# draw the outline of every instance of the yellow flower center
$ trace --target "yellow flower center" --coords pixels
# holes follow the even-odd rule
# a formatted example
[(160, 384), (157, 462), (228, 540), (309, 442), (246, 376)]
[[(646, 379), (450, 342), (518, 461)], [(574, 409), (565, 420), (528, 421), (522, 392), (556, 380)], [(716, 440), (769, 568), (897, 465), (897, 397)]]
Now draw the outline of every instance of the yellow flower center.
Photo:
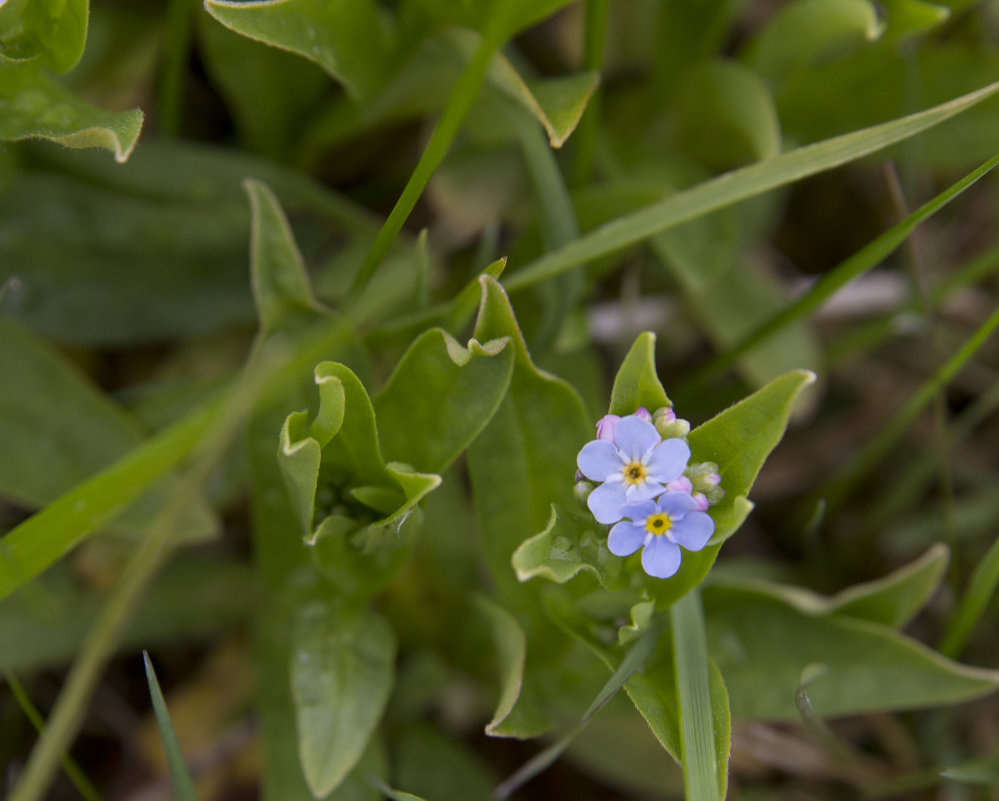
[(647, 520), (645, 525), (647, 532), (656, 535), (660, 535), (664, 534), (671, 528), (672, 522), (670, 516), (664, 513), (660, 513), (650, 516)]
[(624, 478), (626, 483), (634, 485), (644, 483), (646, 476), (646, 470), (645, 466), (638, 462), (632, 462), (623, 469)]

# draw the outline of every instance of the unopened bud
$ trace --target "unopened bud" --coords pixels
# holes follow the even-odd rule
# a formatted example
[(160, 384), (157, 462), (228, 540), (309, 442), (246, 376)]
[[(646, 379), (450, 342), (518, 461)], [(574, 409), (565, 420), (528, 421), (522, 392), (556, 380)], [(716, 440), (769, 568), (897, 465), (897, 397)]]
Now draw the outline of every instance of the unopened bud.
[(711, 504), (705, 494), (696, 492), (691, 495), (693, 499), (697, 504), (696, 511), (706, 512)]
[(586, 480), (580, 480), (575, 483), (574, 488), (574, 493), (577, 500), (581, 505), (585, 506), (588, 497), (595, 487), (594, 484)]
[(658, 432), (663, 439), (678, 438), (685, 438), (689, 432), (690, 428), (689, 422), (683, 419), (677, 417), (672, 407), (662, 407), (658, 409), (653, 417), (653, 422)]
[(693, 489), (691, 481), (686, 476), (682, 476), (677, 479), (666, 484), (668, 491), (673, 492), (682, 492), (688, 494), (692, 493)]
[(645, 421), (650, 422), (652, 421), (652, 416), (648, 410), (644, 407), (639, 407), (633, 415)]
[(596, 424), (597, 436), (597, 440), (613, 441), (617, 425), (621, 418), (616, 415), (608, 414), (601, 418)]

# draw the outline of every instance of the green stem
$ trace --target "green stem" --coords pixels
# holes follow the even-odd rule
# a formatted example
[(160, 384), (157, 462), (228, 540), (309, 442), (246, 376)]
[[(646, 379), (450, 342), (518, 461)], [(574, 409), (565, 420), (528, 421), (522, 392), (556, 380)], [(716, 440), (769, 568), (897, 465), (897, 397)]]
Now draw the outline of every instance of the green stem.
[(481, 41), (466, 70), (452, 91), (442, 115), (434, 129), (423, 153), (401, 195), (378, 234), (360, 270), (354, 280), (349, 300), (355, 300), (367, 285), (388, 251), (450, 146), (477, 95), (497, 46), (488, 36)]
[[(12, 673), (5, 673), (4, 678), (16, 700), (27, 718), (38, 733), (43, 733), (45, 727), (42, 715), (34, 705), (18, 679)], [(75, 760), (67, 755), (63, 757), (62, 762), (63, 770), (85, 801), (102, 801), (100, 794), (90, 782)]]
[(948, 625), (939, 649), (946, 657), (955, 658), (959, 656), (972, 632), (995, 594), (999, 581), (999, 539), (997, 539), (973, 571), (969, 585)]
[(695, 588), (670, 607), (673, 640), (676, 694), (679, 714), (681, 750), (686, 801), (714, 801), (720, 797), (717, 757), (714, 742), (714, 720), (710, 687), (710, 668), (707, 650), (704, 618), (699, 589)]

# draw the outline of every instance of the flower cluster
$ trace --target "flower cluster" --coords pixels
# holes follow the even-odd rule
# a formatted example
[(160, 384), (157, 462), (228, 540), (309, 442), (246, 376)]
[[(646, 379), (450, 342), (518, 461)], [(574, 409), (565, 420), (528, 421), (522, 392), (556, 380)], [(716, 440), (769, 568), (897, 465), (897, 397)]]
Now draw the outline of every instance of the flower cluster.
[(714, 521), (705, 511), (722, 497), (717, 466), (709, 462), (690, 464), (691, 453), (686, 440), (690, 427), (688, 421), (677, 418), (671, 407), (664, 407), (651, 414), (643, 408), (628, 416), (606, 415), (597, 424), (597, 439), (586, 444), (578, 455), (577, 493), (600, 523), (613, 524), (608, 537), (608, 549), (617, 556), (628, 556), (642, 548), (642, 567), (651, 577), (668, 578), (678, 571), (681, 559), (680, 547), (697, 552), (706, 545), (714, 531)]

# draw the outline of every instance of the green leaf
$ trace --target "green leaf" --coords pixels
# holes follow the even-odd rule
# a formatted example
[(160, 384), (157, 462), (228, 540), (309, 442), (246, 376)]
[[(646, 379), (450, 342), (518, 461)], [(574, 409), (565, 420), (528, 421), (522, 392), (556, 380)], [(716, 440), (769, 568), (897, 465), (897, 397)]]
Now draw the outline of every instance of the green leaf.
[(291, 663), (291, 680), (296, 713), (300, 757), (306, 780), (315, 797), (319, 798), (335, 789), (360, 759), (383, 713), (393, 682), (396, 642), (392, 629), (380, 616), (370, 611), (345, 609), (332, 602), (314, 601), (299, 610), (294, 630)]
[(749, 63), (761, 74), (771, 80), (780, 80), (785, 75), (806, 64), (826, 59), (843, 51), (877, 39), (884, 30), (873, 4), (864, 0), (795, 0), (782, 8), (768, 23), (750, 47)]
[(16, 323), (0, 316), (0, 438), (3, 443), (4, 458), (0, 462), (0, 495), (29, 508), (40, 508), (125, 453), (141, 441), (142, 433), (137, 423), (86, 380), (66, 359)]
[(609, 413), (621, 416), (633, 414), (638, 408), (643, 407), (651, 414), (661, 407), (672, 405), (658, 377), (655, 365), (655, 334), (651, 332), (644, 332), (637, 337), (617, 372), (612, 389), (609, 409)]
[(500, 691), (493, 717), (485, 727), (485, 734), (503, 737), (514, 736), (520, 738), (539, 735), (548, 729), (549, 723), (537, 707), (533, 699), (526, 699), (526, 703), (518, 703), (527, 688), (524, 683), (524, 672), (527, 645), (525, 633), (515, 617), (498, 605), (483, 596), (475, 596), (476, 605), (493, 638), (498, 666)]
[(678, 121), (677, 138), (684, 150), (712, 169), (726, 169), (740, 164), (774, 157), (780, 152), (781, 142), (780, 126), (775, 105), (769, 89), (756, 72), (736, 62), (718, 60), (704, 63), (690, 70), (677, 90), (676, 111)]
[(197, 801), (197, 797), (178, 741), (172, 725), (167, 707), (148, 653), (143, 651), (144, 666), (155, 716), (169, 769), (178, 801)]
[(343, 85), (351, 95), (359, 98), (369, 96), (381, 81), (386, 64), (390, 63), (385, 33), (379, 17), (379, 9), (372, 0), (256, 0), (252, 2), (234, 2), (230, 0), (205, 0), (205, 9), (219, 22), (234, 31), (257, 41), (295, 53), (318, 64)]
[(315, 299), (303, 262), (286, 217), (276, 197), (266, 185), (253, 179), (246, 179), (243, 184), (251, 204), (251, 278), (254, 297), (258, 313), (260, 336), (264, 337), (278, 330), (294, 330), (313, 320), (323, 309)]
[(538, 258), (518, 271), (504, 282), (508, 292), (515, 292), (579, 265), (620, 250), (683, 223), (767, 191), (849, 162), (930, 128), (999, 92), (999, 82), (925, 111), (794, 150), (704, 182), (623, 216), (567, 245)]
[(951, 17), (951, 9), (945, 5), (917, 0), (881, 0), (880, 4), (886, 15), (887, 30), (883, 38), (887, 41), (893, 42), (916, 35), (921, 34), (946, 22)]
[(406, 727), (396, 739), (393, 750), (394, 764), (393, 781), (399, 786), (408, 788), (417, 794), (400, 793), (396, 796), (405, 799), (429, 799), (433, 801), (491, 801), (491, 792), (494, 781), (488, 767), (468, 742), (446, 736), (436, 728), (425, 724)]
[(89, 11), (89, 0), (64, 0), (60, 2), (40, 2), (9, 2), (4, 4), (0, 18), (0, 64), (4, 61), (22, 63), (36, 59), (50, 69), (59, 72), (66, 72), (76, 65), (83, 53), (86, 41)]
[(507, 296), (495, 279), (481, 277), (482, 297), (475, 333), (480, 342), (509, 336), (516, 360), (509, 391), (489, 424), (469, 448), (468, 454), (477, 514), (490, 568), (503, 596), (517, 594), (510, 565), (511, 556), (523, 540), (544, 527), (552, 502), (568, 506), (573, 505), (573, 476), (576, 454), (592, 430), (582, 401), (571, 386), (549, 374), (541, 372), (533, 365)]
[(961, 702), (990, 693), (999, 685), (999, 673), (956, 664), (883, 624), (837, 615), (817, 617), (805, 614), (779, 600), (745, 589), (710, 587), (704, 590), (709, 649), (724, 674), (731, 699), (733, 715), (740, 718), (796, 719), (799, 714), (793, 699), (805, 665), (824, 664), (828, 673), (809, 686), (808, 694), (817, 715), (824, 717), (866, 713), (871, 711), (910, 709)]
[(999, 782), (999, 755), (993, 755), (988, 757), (968, 761), (949, 767), (940, 774), (944, 778), (963, 783), (994, 788)]
[(712, 585), (742, 589), (770, 597), (783, 603), (806, 615), (822, 616), (835, 614), (882, 624), (894, 628), (902, 628), (924, 607), (937, 589), (947, 567), (949, 552), (946, 546), (937, 543), (918, 559), (879, 579), (850, 587), (830, 597), (822, 596), (808, 589), (751, 578), (728, 578), (721, 576), (710, 579)]
[(514, 354), (507, 338), (481, 344), (473, 338), (466, 349), (442, 329), (431, 329), (416, 339), (396, 366), (386, 385), (373, 400), (379, 426), (380, 442), (385, 452), (392, 458), (428, 472), (441, 473), (451, 464), (488, 423), (506, 394), (513, 368)]
[(47, 139), (70, 148), (103, 148), (114, 153), (116, 161), (120, 163), (127, 161), (138, 139), (143, 120), (143, 113), (139, 109), (123, 112), (105, 112), (82, 100), (51, 78), (39, 75), (24, 85), (5, 92), (0, 85), (0, 140), (20, 140), (30, 138)]

